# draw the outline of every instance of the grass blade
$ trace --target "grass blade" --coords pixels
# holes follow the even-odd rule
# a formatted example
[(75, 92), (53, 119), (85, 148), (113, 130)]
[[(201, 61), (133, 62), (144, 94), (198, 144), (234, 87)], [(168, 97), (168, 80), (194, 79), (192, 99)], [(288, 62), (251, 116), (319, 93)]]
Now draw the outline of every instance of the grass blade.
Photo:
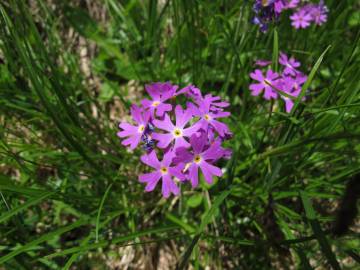
[(25, 203), (15, 208), (14, 208), (0, 216), (0, 223), (4, 222), (13, 216), (19, 213), (20, 212), (25, 210), (31, 206), (35, 205), (48, 198), (55, 193), (53, 192), (48, 192), (44, 194), (43, 194), (40, 196), (29, 200)]
[(319, 243), (321, 249), (328, 262), (331, 266), (333, 269), (338, 270), (342, 270), (341, 269), (336, 259), (336, 255), (332, 252), (330, 244), (329, 244), (323, 231), (322, 230), (318, 220), (316, 219), (316, 215), (315, 211), (312, 206), (311, 202), (306, 193), (306, 192), (301, 191), (300, 194), (301, 200), (302, 200), (305, 211), (306, 216), (313, 230), (315, 236)]
[(106, 190), (104, 194), (100, 203), (96, 220), (96, 224), (95, 233), (96, 242), (98, 242), (98, 235), (100, 220), (101, 213), (103, 206), (104, 203), (112, 186), (112, 184), (110, 184)]

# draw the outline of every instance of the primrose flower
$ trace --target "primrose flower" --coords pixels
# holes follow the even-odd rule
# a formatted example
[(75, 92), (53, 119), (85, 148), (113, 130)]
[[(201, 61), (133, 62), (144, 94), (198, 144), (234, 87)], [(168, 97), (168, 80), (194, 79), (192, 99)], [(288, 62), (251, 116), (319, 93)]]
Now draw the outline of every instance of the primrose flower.
[[(198, 185), (198, 176), (195, 177), (195, 166), (201, 169), (207, 182), (211, 184), (213, 176), (222, 176), (222, 170), (214, 165), (220, 158), (229, 159), (232, 153), (230, 149), (226, 149), (221, 146), (226, 140), (230, 139), (232, 134), (227, 125), (219, 121), (219, 118), (229, 117), (230, 113), (223, 110), (231, 104), (218, 97), (210, 94), (203, 95), (200, 89), (192, 85), (181, 88), (168, 82), (166, 83), (153, 83), (145, 87), (151, 98), (142, 100), (140, 108), (133, 104), (130, 111), (135, 124), (123, 123), (119, 124), (121, 129), (117, 134), (120, 138), (125, 138), (122, 144), (133, 149), (142, 141), (142, 148), (147, 152), (141, 158), (142, 163), (152, 168), (151, 172), (142, 173), (139, 177), (139, 181), (146, 184), (145, 191), (153, 191), (161, 179), (163, 197), (168, 198), (171, 194), (178, 195), (180, 190), (179, 186), (191, 181), (193, 187)], [(189, 172), (185, 166), (191, 166), (190, 162), (182, 162), (188, 158), (189, 154), (195, 154), (202, 158), (198, 161), (194, 155), (195, 163)], [(179, 94), (186, 98), (185, 109), (179, 104), (174, 106), (166, 102), (171, 99), (172, 104), (184, 100), (184, 98), (178, 99)], [(159, 162), (156, 152), (164, 158)], [(188, 177), (191, 170), (191, 178)], [(192, 150), (187, 150), (190, 146)], [(200, 138), (204, 141), (199, 142)], [(199, 143), (203, 144), (200, 148)]]
[(131, 110), (131, 114), (133, 119), (136, 123), (137, 125), (135, 126), (125, 122), (120, 123), (119, 127), (124, 130), (117, 132), (117, 136), (121, 138), (126, 138), (126, 139), (122, 141), (122, 145), (130, 145), (130, 149), (134, 150), (139, 143), (143, 135), (146, 134), (148, 124), (149, 124), (150, 117), (150, 113), (148, 112), (143, 112), (140, 108), (135, 105), (132, 105)]
[(145, 164), (156, 170), (150, 173), (146, 173), (139, 176), (139, 181), (142, 183), (146, 183), (145, 191), (149, 192), (154, 190), (156, 186), (160, 179), (162, 179), (162, 193), (165, 198), (169, 197), (171, 193), (175, 195), (178, 195), (180, 191), (174, 180), (175, 177), (180, 180), (184, 180), (184, 176), (181, 171), (182, 168), (181, 165), (171, 166), (174, 155), (173, 151), (169, 151), (165, 153), (162, 161), (160, 163), (154, 150), (148, 154), (146, 154), (141, 157), (141, 161)]
[(296, 76), (297, 72), (298, 73), (300, 72), (295, 68), (298, 68), (300, 66), (300, 62), (296, 61), (296, 59), (292, 57), (290, 58), (285, 54), (281, 52), (280, 55), (279, 59), (279, 63), (285, 67), (284, 71), (283, 72), (285, 75), (289, 75)]
[[(213, 128), (221, 137), (225, 137), (231, 133), (228, 128), (227, 125), (215, 119), (227, 117), (231, 114), (229, 112), (225, 112), (213, 106), (215, 106), (212, 98), (206, 98), (199, 101), (197, 107), (193, 104), (189, 103), (189, 108), (195, 116), (200, 117), (199, 124), (200, 128), (205, 129), (203, 130), (208, 131), (209, 127)], [(221, 106), (228, 106), (225, 103)]]
[(203, 100), (198, 101), (198, 104), (205, 103), (205, 104), (209, 104), (210, 107), (209, 108), (210, 111), (222, 111), (222, 110), (230, 105), (228, 102), (221, 101), (221, 98), (218, 96), (212, 96), (210, 93), (203, 98)]
[(291, 25), (295, 28), (298, 29), (302, 28), (306, 28), (309, 26), (312, 19), (311, 15), (309, 13), (302, 9), (300, 9), (300, 10), (293, 14), (290, 18), (292, 21)]
[(319, 1), (321, 2), (317, 5), (311, 4), (304, 6), (304, 9), (307, 9), (308, 12), (311, 16), (315, 24), (320, 25), (321, 25), (327, 21), (327, 16), (328, 10), (326, 6), (323, 1)]
[(200, 89), (192, 85), (189, 85), (179, 90), (176, 94), (177, 95), (184, 94), (186, 96), (195, 100), (203, 98), (202, 97), (202, 95)]
[[(250, 75), (251, 78), (260, 82), (261, 83), (256, 83), (250, 84), (249, 88), (252, 92), (252, 95), (259, 95), (262, 90), (265, 89), (264, 99), (270, 99), (269, 96), (265, 97), (266, 93), (266, 89), (265, 86), (269, 86), (268, 91), (273, 94), (270, 98), (277, 99), (280, 95), (280, 98), (284, 100), (285, 104), (285, 108), (286, 112), (290, 112), (294, 104), (294, 99), (300, 95), (301, 91), (301, 86), (307, 81), (307, 76), (300, 71), (296, 69), (301, 65), (299, 61), (295, 60), (293, 57), (289, 58), (286, 54), (280, 53), (279, 61), (280, 65), (281, 63), (282, 69), (279, 74), (275, 73), (270, 70), (267, 71), (266, 77), (264, 77), (261, 70), (257, 69), (252, 73)], [(287, 95), (282, 95), (281, 92), (282, 92)]]
[(275, 12), (274, 5), (275, 0), (256, 0), (253, 6), (253, 10), (255, 14), (255, 15), (252, 21), (254, 24), (259, 25), (262, 32), (266, 32), (268, 29), (268, 24), (277, 19), (279, 14)]
[[(301, 92), (301, 85), (307, 80), (307, 76), (306, 76), (302, 74), (298, 74), (298, 76), (294, 78), (295, 77), (288, 76), (284, 76), (281, 83), (278, 86), (281, 90), (290, 96), (294, 98), (298, 97), (298, 96)], [(280, 95), (282, 96), (280, 97), (284, 100), (286, 112), (290, 112), (294, 104), (294, 100), (288, 97)]]
[(250, 89), (252, 92), (251, 94), (254, 96), (258, 96), (264, 89), (264, 98), (268, 100), (272, 99), (276, 99), (278, 96), (277, 92), (273, 88), (272, 86), (276, 84), (276, 80), (277, 80), (279, 76), (275, 71), (274, 73), (271, 69), (267, 71), (265, 78), (263, 74), (260, 69), (256, 69), (253, 73), (250, 74), (250, 77), (255, 80), (259, 81), (261, 83), (254, 83), (250, 85)]
[(283, 10), (288, 9), (292, 9), (297, 7), (300, 1), (301, 0), (276, 0), (274, 3), (274, 9), (276, 13), (280, 14)]
[(167, 133), (153, 133), (153, 139), (157, 140), (158, 142), (157, 146), (160, 148), (164, 148), (168, 147), (171, 142), (175, 140), (175, 146), (174, 144), (175, 149), (179, 147), (190, 147), (189, 143), (183, 137), (189, 137), (195, 132), (199, 129), (199, 125), (196, 124), (187, 128), (184, 128), (193, 116), (191, 110), (183, 110), (179, 104), (175, 109), (176, 122), (175, 126), (172, 122), (168, 114), (167, 113), (162, 121), (157, 119), (153, 120), (154, 125), (158, 128), (162, 130), (169, 132)]
[(213, 165), (212, 163), (220, 158), (224, 155), (224, 150), (220, 147), (219, 143), (209, 144), (205, 132), (203, 132), (198, 136), (194, 133), (190, 138), (190, 142), (192, 149), (192, 153), (185, 148), (178, 148), (176, 151), (176, 157), (174, 160), (175, 163), (182, 163), (186, 164), (184, 171), (187, 172), (187, 177), (190, 181), (193, 187), (198, 187), (198, 181), (199, 167), (202, 172), (204, 176), (205, 180), (208, 184), (213, 184), (213, 176), (222, 176), (222, 172), (221, 169)]
[(174, 96), (177, 89), (177, 86), (172, 86), (171, 84), (167, 83), (155, 83), (153, 84), (147, 85), (145, 86), (146, 90), (150, 96), (151, 96), (152, 100), (146, 99), (142, 100), (141, 104), (145, 108), (143, 109), (148, 109), (151, 113), (153, 117), (156, 110), (156, 116), (163, 117), (164, 113), (172, 110), (172, 105), (164, 102), (168, 100)]

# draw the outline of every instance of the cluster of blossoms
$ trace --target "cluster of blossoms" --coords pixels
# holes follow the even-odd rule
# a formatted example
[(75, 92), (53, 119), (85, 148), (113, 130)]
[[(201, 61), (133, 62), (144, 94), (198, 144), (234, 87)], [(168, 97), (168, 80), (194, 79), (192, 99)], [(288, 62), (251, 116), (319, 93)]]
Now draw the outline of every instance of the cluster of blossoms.
[[(290, 96), (294, 98), (298, 97), (301, 92), (301, 87), (305, 82), (307, 80), (307, 76), (297, 69), (300, 67), (300, 62), (291, 56), (290, 58), (285, 54), (280, 52), (279, 62), (282, 67), (282, 69), (280, 73), (275, 72), (268, 67), (271, 63), (271, 61), (260, 60), (256, 61), (256, 65), (261, 67), (268, 68), (264, 76), (263, 72), (259, 69), (256, 69), (254, 72), (250, 73), (250, 77), (254, 80), (258, 81), (258, 83), (254, 83), (250, 85), (251, 94), (254, 96), (258, 96), (262, 92), (264, 91), (263, 99), (269, 100), (274, 99), (274, 100), (279, 98), (279, 96), (284, 100), (285, 104), (286, 112), (290, 112), (294, 104), (294, 100), (287, 96)], [(287, 95), (281, 95), (281, 91)]]
[[(140, 157), (142, 162), (154, 170), (139, 176), (139, 181), (146, 184), (145, 191), (153, 191), (161, 178), (162, 186), (162, 194), (166, 199), (171, 194), (178, 195), (180, 191), (178, 185), (189, 180), (193, 188), (198, 186), (199, 172), (200, 168), (206, 182), (212, 184), (214, 176), (222, 177), (222, 170), (214, 164), (221, 158), (230, 158), (231, 151), (222, 147), (222, 143), (232, 135), (227, 125), (219, 121), (219, 118), (229, 117), (230, 113), (223, 110), (230, 105), (219, 98), (210, 94), (203, 96), (199, 89), (191, 85), (181, 89), (177, 86), (169, 83), (155, 83), (144, 86), (151, 99), (145, 99), (141, 101), (141, 106), (131, 105), (131, 115), (135, 125), (123, 122), (118, 126), (122, 129), (116, 134), (121, 138), (126, 138), (121, 142), (125, 146), (130, 146), (130, 149), (135, 149), (140, 143), (146, 153)], [(182, 98), (186, 100), (186, 109), (177, 103)], [(161, 151), (162, 157), (161, 161), (157, 158)]]
[(322, 0), (317, 4), (310, 3), (306, 3), (306, 1), (296, 0), (255, 0), (253, 7), (255, 14), (253, 21), (254, 24), (259, 25), (261, 31), (266, 32), (270, 23), (278, 20), (282, 12), (289, 9), (294, 10), (293, 14), (290, 18), (292, 22), (291, 24), (295, 29), (304, 28), (308, 27), (313, 21), (316, 25), (321, 25), (327, 20), (327, 16), (328, 10), (326, 6)]

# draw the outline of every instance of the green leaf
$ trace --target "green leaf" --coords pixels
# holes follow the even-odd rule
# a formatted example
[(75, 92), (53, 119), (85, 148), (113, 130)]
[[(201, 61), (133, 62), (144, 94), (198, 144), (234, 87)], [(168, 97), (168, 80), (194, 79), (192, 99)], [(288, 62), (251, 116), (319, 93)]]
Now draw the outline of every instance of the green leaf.
[(27, 250), (40, 244), (44, 242), (48, 241), (52, 239), (76, 228), (84, 225), (87, 224), (87, 220), (83, 219), (81, 219), (67, 226), (62, 227), (52, 232), (46, 234), (20, 247), (15, 249), (9, 253), (5, 255), (0, 258), (0, 264), (2, 264), (8, 261), (14, 257), (22, 253), (27, 251)]
[(25, 210), (31, 206), (32, 206), (39, 203), (48, 198), (54, 194), (54, 192), (46, 192), (40, 196), (29, 200), (25, 203), (18, 206), (19, 207), (14, 208), (9, 211), (5, 213), (0, 216), (0, 223), (4, 222), (13, 216), (19, 213), (20, 212)]
[(100, 203), (96, 220), (96, 226), (95, 231), (96, 239), (96, 243), (98, 240), (98, 236), (100, 221), (101, 212), (105, 201), (112, 186), (112, 184), (110, 184), (106, 190), (104, 194)]
[(203, 198), (203, 195), (201, 194), (195, 194), (193, 195), (189, 198), (188, 199), (186, 202), (189, 207), (194, 208), (198, 207), (202, 202)]

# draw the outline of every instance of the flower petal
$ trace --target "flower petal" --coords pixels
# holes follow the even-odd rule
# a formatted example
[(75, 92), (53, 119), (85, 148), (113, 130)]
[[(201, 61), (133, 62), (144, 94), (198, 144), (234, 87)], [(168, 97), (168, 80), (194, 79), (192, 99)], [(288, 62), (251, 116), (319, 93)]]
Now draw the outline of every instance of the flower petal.
[(161, 173), (157, 171), (149, 173), (146, 174), (143, 174), (139, 176), (139, 182), (144, 183), (146, 183), (145, 191), (149, 192), (150, 191), (154, 190), (158, 182), (161, 177)]
[(158, 146), (160, 148), (166, 148), (171, 142), (174, 138), (172, 134), (169, 133), (165, 134), (153, 133), (152, 136), (152, 138), (158, 141), (157, 147)]
[(161, 165), (160, 162), (157, 157), (155, 150), (153, 150), (148, 154), (142, 155), (140, 158), (143, 163), (151, 167), (156, 169), (160, 169)]
[(153, 124), (158, 128), (169, 132), (173, 131), (175, 127), (172, 122), (168, 114), (165, 114), (164, 119), (162, 120), (155, 119), (153, 120)]

